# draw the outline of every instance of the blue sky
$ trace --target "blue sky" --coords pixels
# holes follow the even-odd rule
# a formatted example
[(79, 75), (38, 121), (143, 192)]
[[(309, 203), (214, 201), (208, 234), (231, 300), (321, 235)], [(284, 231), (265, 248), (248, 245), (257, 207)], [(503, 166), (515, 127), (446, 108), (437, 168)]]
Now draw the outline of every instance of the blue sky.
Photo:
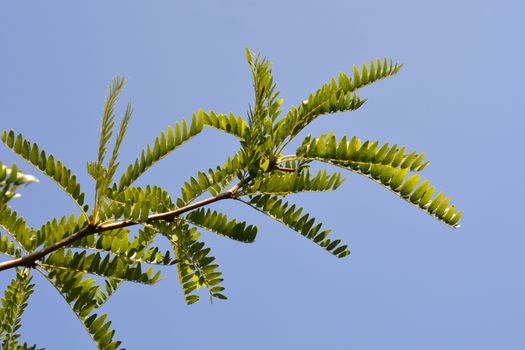
[[(96, 156), (100, 115), (107, 84), (115, 74), (129, 78), (118, 109), (122, 113), (128, 99), (134, 104), (134, 116), (120, 156), (126, 165), (162, 130), (200, 108), (244, 115), (252, 98), (250, 75), (244, 57), (244, 47), (261, 52), (273, 62), (274, 76), (288, 109), (340, 71), (351, 72), (352, 64), (386, 56), (406, 65), (398, 76), (361, 90), (368, 102), (360, 111), (319, 118), (303, 133), (317, 135), (333, 129), (337, 135), (351, 135), (406, 145), (408, 149), (424, 151), (431, 164), (422, 174), (449, 194), (464, 213), (461, 229), (452, 231), (373, 183), (352, 174), (337, 192), (293, 197), (349, 244), (353, 254), (339, 261), (299, 235), (235, 203), (220, 203), (215, 207), (260, 225), (256, 244), (244, 245), (205, 233), (225, 276), (229, 301), (185, 306), (174, 269), (167, 270), (161, 283), (153, 287), (125, 285), (105, 307), (117, 330), (116, 336), (129, 349), (321, 349), (524, 349), (525, 303), (523, 213), (523, 109), (525, 5), (522, 1), (294, 1), (226, 1), (188, 2), (90, 1), (89, 5), (65, 1), (0, 3), (0, 127), (20, 131), (75, 170), (89, 195), (93, 193), (84, 164)], [(24, 316), (23, 339), (51, 349), (92, 349), (93, 344), (59, 294), (36, 275), (37, 289)], [(177, 195), (182, 182), (198, 170), (217, 165), (237, 149), (237, 142), (227, 135), (209, 130), (149, 171), (140, 184), (158, 183)], [(40, 176), (42, 183), (28, 187), (14, 205), (35, 227), (52, 217), (68, 214), (76, 209), (54, 185)], [(7, 163), (17, 160), (3, 147), (0, 156)], [(0, 286), (6, 286), (13, 272), (1, 273)]]

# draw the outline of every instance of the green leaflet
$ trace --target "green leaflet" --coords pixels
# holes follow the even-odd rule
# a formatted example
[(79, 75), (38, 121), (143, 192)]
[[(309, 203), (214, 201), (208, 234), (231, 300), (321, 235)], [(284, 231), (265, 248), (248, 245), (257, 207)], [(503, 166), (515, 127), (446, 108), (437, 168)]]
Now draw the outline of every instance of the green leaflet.
[(101, 253), (89, 254), (85, 251), (79, 252), (74, 252), (68, 249), (62, 249), (54, 252), (42, 259), (40, 265), (46, 268), (56, 268), (79, 272), (83, 272), (117, 280), (124, 280), (132, 282), (148, 284), (155, 284), (158, 280), (160, 276), (160, 270), (153, 274), (152, 266), (145, 272), (142, 271), (142, 265), (139, 263), (132, 263), (127, 259), (117, 256), (111, 257), (108, 255), (102, 255)]
[(161, 132), (160, 136), (156, 138), (152, 148), (149, 144), (146, 149), (141, 152), (141, 156), (135, 160), (134, 164), (128, 166), (126, 171), (122, 176), (119, 182), (119, 189), (120, 191), (129, 186), (139, 177), (154, 164), (188, 140), (202, 131), (204, 123), (204, 117), (205, 113), (199, 110), (197, 114), (193, 114), (191, 120), (189, 128), (185, 119), (182, 120), (181, 124), (175, 122), (174, 129), (169, 126), (166, 132)]
[[(25, 220), (21, 217), (7, 205), (3, 205), (0, 209), (0, 227), (4, 229), (16, 242), (20, 244), (22, 249), (27, 252), (31, 252), (36, 248), (35, 231), (29, 228)], [(9, 252), (9, 247), (10, 243), (7, 243), (7, 252)], [(17, 255), (16, 248), (14, 254)], [(4, 242), (4, 238), (2, 238), (2, 242)]]
[(212, 111), (206, 113), (199, 111), (198, 113), (203, 115), (203, 121), (205, 126), (212, 127), (230, 134), (242, 139), (244, 136), (247, 126), (245, 122), (241, 117), (236, 117), (232, 112), (228, 115), (222, 114), (217, 114)]
[(171, 223), (163, 223), (157, 222), (153, 224), (157, 230), (169, 239), (177, 258), (177, 267), (180, 283), (188, 305), (199, 301), (199, 296), (194, 292), (202, 287), (208, 290), (210, 297), (210, 302), (214, 299), (227, 299), (222, 293), (225, 288), (219, 285), (223, 282), (222, 273), (217, 270), (219, 266), (213, 263), (216, 258), (209, 256), (210, 248), (205, 247), (205, 244), (199, 240), (200, 234), (195, 228), (191, 228), (186, 224), (179, 221)]
[(89, 316), (89, 317), (82, 321), (94, 341), (97, 345), (98, 349), (103, 350), (115, 350), (120, 347), (121, 341), (114, 341), (113, 338), (115, 331), (110, 329), (111, 321), (106, 321), (107, 317), (107, 314), (97, 315), (98, 314), (93, 314)]
[(302, 172), (284, 173), (275, 172), (261, 176), (255, 179), (252, 185), (242, 191), (242, 194), (253, 194), (257, 193), (264, 194), (287, 195), (292, 193), (305, 192), (310, 192), (331, 191), (337, 189), (344, 181), (341, 177), (340, 173), (335, 173), (329, 176), (325, 170), (318, 171), (315, 176), (311, 176), (309, 171), (307, 170)]
[(105, 279), (104, 280), (104, 288), (103, 290), (101, 286), (97, 291), (97, 293), (95, 297), (97, 301), (97, 307), (99, 307), (103, 305), (116, 291), (120, 286), (123, 280), (119, 280), (111, 278), (107, 278)]
[(0, 254), (2, 254), (12, 258), (18, 258), (22, 256), (22, 252), (20, 248), (16, 247), (14, 242), (9, 240), (8, 236), (0, 234)]
[(226, 215), (209, 209), (206, 210), (202, 208), (190, 212), (182, 218), (192, 224), (199, 226), (207, 230), (211, 231), (228, 238), (242, 242), (249, 243), (254, 242), (257, 232), (257, 227), (252, 225), (247, 225), (246, 222), (238, 222), (234, 219), (229, 221)]
[(424, 153), (418, 154), (416, 152), (406, 153), (404, 146), (400, 148), (396, 145), (391, 146), (387, 143), (380, 146), (379, 141), (362, 141), (354, 136), (348, 142), (345, 136), (338, 142), (335, 136), (331, 133), (316, 138), (306, 137), (301, 146), (297, 149), (296, 154), (300, 159), (311, 161), (316, 160), (338, 165), (346, 166), (356, 170), (375, 164), (391, 166), (395, 168), (408, 169), (412, 171), (421, 171), (428, 165), (428, 161), (423, 162)]
[(20, 347), (27, 346), (27, 344), (21, 345), (18, 344), (18, 340), (21, 336), (17, 332), (21, 326), (21, 318), (27, 304), (28, 299), (33, 292), (34, 284), (30, 284), (32, 278), (30, 275), (30, 270), (26, 268), (20, 269), (16, 268), (16, 276), (8, 286), (1, 301), (2, 305), (0, 309), (0, 338), (2, 349), (19, 349)]
[(275, 196), (269, 195), (258, 195), (251, 197), (249, 201), (240, 200), (244, 203), (254, 208), (299, 233), (303, 236), (311, 240), (336, 256), (341, 258), (351, 254), (346, 245), (341, 245), (341, 240), (330, 240), (327, 237), (331, 230), (325, 230), (321, 231), (322, 224), (315, 224), (315, 219), (308, 214), (302, 215), (303, 209), (292, 205)]
[(84, 194), (80, 189), (80, 185), (77, 181), (76, 176), (66, 167), (59, 160), (55, 160), (53, 155), (47, 156), (45, 150), (40, 150), (38, 145), (35, 143), (32, 144), (20, 134), (15, 135), (14, 130), (8, 132), (3, 130), (2, 137), (2, 141), (6, 146), (47, 176), (53, 181), (69, 195), (84, 213), (88, 211), (88, 206), (84, 204)]

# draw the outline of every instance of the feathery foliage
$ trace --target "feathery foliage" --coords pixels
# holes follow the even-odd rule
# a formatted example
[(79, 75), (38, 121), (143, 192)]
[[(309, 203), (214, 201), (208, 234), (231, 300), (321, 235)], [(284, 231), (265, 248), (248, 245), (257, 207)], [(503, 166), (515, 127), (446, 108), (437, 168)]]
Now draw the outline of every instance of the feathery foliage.
[(257, 232), (257, 226), (249, 225), (245, 222), (238, 222), (234, 219), (229, 221), (226, 215), (209, 209), (206, 210), (201, 208), (192, 211), (183, 217), (184, 220), (192, 224), (213, 232), (225, 237), (242, 242), (247, 243), (254, 242)]
[[(35, 246), (35, 230), (31, 229), (23, 218), (18, 216), (18, 214), (8, 206), (0, 204), (0, 227), (15, 241), (16, 241), (19, 247), (15, 247), (9, 248), (9, 246), (13, 244), (8, 243), (8, 249), (15, 249), (11, 254), (17, 255), (21, 254), (20, 247), (25, 252), (31, 252)], [(5, 241), (7, 241), (7, 236), (3, 236), (2, 240), (3, 242), (5, 237)]]
[(75, 202), (84, 213), (88, 210), (88, 206), (84, 204), (84, 194), (80, 189), (80, 185), (77, 181), (76, 176), (71, 171), (52, 155), (46, 155), (46, 152), (35, 143), (32, 143), (23, 138), (22, 134), (15, 135), (14, 130), (8, 132), (3, 130), (1, 138), (3, 143), (14, 152), (36, 168), (41, 172), (48, 177), (67, 193)]
[(33, 292), (34, 284), (30, 284), (32, 278), (29, 269), (17, 269), (15, 277), (8, 286), (1, 301), (2, 305), (0, 309), (0, 341), (3, 349), (7, 350), (25, 348), (36, 348), (36, 346), (29, 347), (26, 343), (19, 345), (18, 340), (21, 336), (18, 332), (21, 326), (21, 317), (23, 312), (27, 305), (28, 299)]
[(258, 195), (253, 197), (248, 201), (243, 202), (279, 222), (285, 225), (324, 248), (336, 256), (341, 258), (351, 254), (346, 245), (342, 245), (340, 240), (333, 240), (326, 238), (332, 230), (328, 229), (321, 231), (322, 224), (318, 223), (316, 225), (316, 220), (308, 214), (303, 214), (303, 209), (295, 206), (297, 205), (289, 205), (289, 203), (271, 195)]
[(161, 132), (160, 136), (155, 139), (153, 146), (148, 145), (146, 149), (141, 152), (140, 158), (136, 159), (133, 165), (129, 165), (126, 171), (122, 176), (119, 182), (119, 190), (122, 190), (129, 186), (140, 176), (154, 164), (180, 146), (191, 138), (195, 136), (202, 131), (204, 123), (204, 116), (206, 115), (203, 111), (199, 110), (197, 114), (193, 114), (191, 120), (189, 127), (187, 121), (183, 118), (181, 123), (176, 122), (174, 128), (168, 127), (167, 132)]
[[(30, 271), (38, 272), (59, 292), (99, 349), (118, 349), (122, 343), (114, 339), (115, 332), (105, 314), (99, 311), (125, 281), (152, 285), (159, 282), (161, 270), (176, 268), (186, 304), (198, 302), (203, 291), (213, 300), (226, 299), (223, 275), (205, 240), (204, 230), (243, 243), (254, 243), (259, 227), (247, 222), (229, 218), (230, 214), (203, 207), (230, 198), (246, 205), (295, 231), (337, 257), (342, 258), (350, 254), (348, 247), (313, 217), (284, 197), (297, 193), (334, 191), (345, 181), (340, 172), (330, 174), (325, 170), (311, 169), (312, 164), (331, 165), (366, 177), (449, 226), (458, 227), (461, 214), (442, 192), (436, 193), (428, 180), (421, 181), (420, 172), (429, 164), (422, 153), (408, 152), (405, 147), (344, 136), (338, 139), (331, 131), (316, 138), (307, 135), (294, 153), (286, 154), (286, 146), (318, 117), (326, 114), (355, 111), (367, 101), (358, 95), (363, 87), (398, 73), (402, 66), (385, 59), (354, 67), (352, 76), (341, 73), (282, 115), (282, 100), (273, 79), (270, 60), (246, 50), (246, 56), (253, 79), (254, 102), (249, 107), (246, 117), (199, 110), (188, 120), (183, 119), (160, 133), (118, 177), (119, 154), (132, 114), (131, 103), (127, 104), (118, 128), (115, 110), (125, 82), (125, 78), (117, 77), (110, 83), (103, 108), (97, 158), (85, 165), (93, 181), (95, 196), (90, 213), (76, 176), (54, 157), (12, 130), (2, 132), (2, 143), (60, 186), (79, 206), (80, 212), (51, 219), (39, 228), (33, 228), (6, 203), (16, 196), (17, 187), (36, 181), (34, 177), (20, 173), (15, 165), (8, 167), (0, 162), (0, 253), (10, 260), (0, 263), (0, 271), (16, 268), (17, 274), (5, 292), (0, 311), (0, 340), (6, 349), (35, 349), (18, 341), (21, 317), (32, 289)], [(239, 141), (239, 150), (219, 166), (197, 173), (182, 184), (179, 197), (172, 197), (173, 184), (166, 188), (154, 185), (140, 186), (133, 185), (147, 170), (202, 131), (205, 126), (234, 135)], [(169, 249), (160, 249), (156, 239), (164, 240)]]
[(278, 173), (266, 174), (256, 179), (250, 187), (243, 189), (242, 194), (249, 195), (259, 193), (280, 195), (283, 196), (293, 193), (306, 192), (319, 192), (336, 190), (341, 185), (344, 180), (338, 172), (329, 176), (325, 170), (319, 170), (315, 176), (311, 176), (309, 170), (307, 169), (302, 172), (297, 171), (292, 173)]
[(424, 153), (418, 154), (416, 152), (406, 153), (405, 147), (398, 148), (396, 144), (390, 147), (387, 143), (379, 147), (379, 141), (372, 142), (368, 141), (363, 142), (354, 136), (349, 142), (344, 136), (338, 143), (334, 135), (331, 133), (315, 139), (307, 137), (296, 152), (297, 156), (304, 160), (312, 161), (316, 160), (341, 167), (368, 177), (439, 220), (451, 226), (456, 226), (461, 216), (461, 211), (456, 211), (454, 205), (449, 205), (450, 197), (444, 197), (442, 191), (433, 197), (435, 189), (428, 180), (420, 181), (421, 177), (419, 174), (411, 174), (411, 172), (418, 172), (422, 170), (428, 165), (428, 161), (424, 162)]
[(186, 224), (177, 220), (171, 224), (163, 223), (156, 223), (155, 226), (171, 243), (177, 257), (177, 267), (180, 283), (182, 287), (187, 305), (197, 302), (201, 298), (194, 292), (203, 287), (207, 289), (210, 297), (210, 302), (213, 298), (222, 299), (227, 299), (221, 292), (225, 289), (219, 285), (223, 280), (221, 277), (222, 273), (217, 270), (219, 266), (213, 263), (216, 258), (209, 256), (210, 248), (205, 247), (205, 243), (199, 240), (200, 234), (196, 228), (192, 228)]

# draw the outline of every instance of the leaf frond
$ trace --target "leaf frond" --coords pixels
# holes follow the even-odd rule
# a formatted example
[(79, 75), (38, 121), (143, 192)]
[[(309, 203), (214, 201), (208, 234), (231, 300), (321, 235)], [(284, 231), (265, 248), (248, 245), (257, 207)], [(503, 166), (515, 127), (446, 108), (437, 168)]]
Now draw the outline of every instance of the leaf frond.
[(341, 245), (341, 240), (332, 240), (327, 237), (331, 230), (328, 229), (321, 231), (322, 224), (316, 224), (315, 219), (308, 214), (303, 214), (303, 209), (284, 201), (275, 196), (269, 195), (257, 195), (252, 197), (247, 201), (241, 199), (237, 199), (288, 227), (322, 247), (334, 255), (341, 258), (351, 254), (346, 245)]
[(280, 195), (283, 196), (293, 193), (304, 192), (320, 192), (336, 190), (344, 181), (340, 173), (335, 173), (330, 175), (324, 170), (319, 170), (315, 176), (310, 175), (309, 169), (302, 172), (286, 173), (275, 172), (263, 175), (255, 179), (252, 185), (242, 190), (241, 195), (266, 194)]
[(134, 163), (129, 165), (126, 169), (125, 173), (121, 176), (118, 187), (120, 191), (128, 187), (146, 171), (153, 165), (190, 139), (202, 131), (204, 124), (204, 112), (200, 111), (196, 114), (193, 114), (189, 126), (187, 121), (183, 118), (181, 123), (175, 123), (174, 128), (168, 127), (167, 132), (161, 132), (160, 136), (155, 139), (153, 146), (148, 145), (141, 153), (140, 157), (136, 159)]
[(130, 241), (128, 229), (121, 229), (109, 231), (99, 234), (90, 235), (85, 237), (71, 245), (72, 248), (78, 248), (107, 253), (124, 259), (128, 259), (133, 263), (139, 263), (157, 265), (171, 265), (175, 263), (169, 251), (162, 252), (158, 247), (149, 247), (155, 236), (155, 232), (147, 228), (142, 228), (134, 238)]
[(203, 121), (205, 126), (211, 127), (222, 131), (242, 139), (248, 126), (241, 116), (237, 117), (232, 113), (228, 115), (222, 114), (217, 114), (212, 111), (205, 113), (200, 111), (198, 112), (203, 113)]
[(197, 302), (201, 298), (194, 292), (203, 287), (207, 289), (210, 297), (210, 302), (214, 299), (227, 299), (222, 293), (224, 289), (220, 284), (223, 282), (222, 273), (218, 271), (218, 266), (215, 262), (215, 258), (209, 255), (211, 249), (204, 246), (206, 245), (199, 240), (200, 235), (196, 228), (192, 227), (178, 220), (171, 223), (166, 223), (156, 222), (153, 226), (167, 238), (168, 238), (174, 250), (177, 260), (177, 267), (180, 283), (182, 287), (187, 305)]
[(119, 149), (125, 135), (126, 130), (132, 115), (133, 110), (132, 109), (131, 103), (128, 103), (116, 138), (114, 147), (110, 161), (108, 165), (107, 173), (107, 177), (105, 182), (105, 186), (109, 187), (112, 181), (113, 177), (118, 165), (117, 161)]
[(363, 167), (359, 169), (347, 169), (367, 177), (380, 185), (431, 216), (451, 227), (456, 228), (461, 227), (458, 223), (462, 216), (462, 212), (457, 210), (453, 204), (450, 204), (450, 198), (441, 192), (437, 193), (434, 197), (435, 189), (428, 180), (420, 181), (422, 177), (418, 174), (412, 174), (406, 169), (400, 169), (382, 165), (373, 165), (369, 167)]
[(100, 253), (89, 254), (84, 251), (78, 252), (74, 252), (69, 249), (62, 249), (54, 252), (43, 258), (39, 264), (47, 269), (51, 268), (55, 270), (60, 269), (91, 274), (117, 280), (123, 280), (131, 282), (147, 284), (155, 284), (159, 279), (160, 275), (160, 271), (154, 273), (151, 267), (143, 273), (141, 263), (133, 263), (127, 259), (116, 256), (111, 258), (109, 254), (104, 255)]
[[(423, 170), (430, 162), (424, 160), (424, 153), (407, 152), (405, 147), (392, 146), (387, 143), (380, 145), (378, 141), (362, 141), (354, 136), (348, 141), (346, 137), (342, 137), (338, 142), (335, 136), (331, 133), (316, 138), (306, 137), (301, 145), (296, 152), (298, 159), (309, 161), (319, 161), (346, 166), (357, 169), (375, 164), (380, 165), (390, 166), (394, 168), (407, 169), (415, 172)], [(289, 160), (289, 157), (283, 157), (283, 160)]]
[(31, 143), (27, 140), (23, 138), (22, 134), (15, 135), (14, 130), (3, 131), (2, 136), (2, 141), (6, 146), (23, 159), (33, 166), (43, 174), (47, 176), (71, 197), (82, 211), (84, 213), (88, 211), (88, 206), (84, 204), (84, 193), (81, 192), (80, 185), (77, 181), (76, 175), (71, 172), (71, 170), (64, 166), (60, 160), (56, 160), (53, 155), (46, 155), (45, 151), (40, 149), (36, 143)]
[(175, 207), (168, 192), (157, 186), (146, 186), (145, 188), (133, 187), (129, 187), (119, 192), (110, 191), (107, 196), (111, 199), (111, 204), (103, 208), (103, 219), (115, 219), (124, 218), (128, 220), (142, 221), (146, 221), (149, 215), (153, 213), (159, 213), (168, 211), (174, 209)]
[(238, 222), (234, 219), (230, 221), (225, 214), (213, 210), (207, 209), (206, 210), (201, 208), (190, 212), (185, 217), (184, 215), (183, 220), (212, 232), (216, 233), (222, 236), (238, 241), (246, 243), (250, 243), (254, 242), (257, 234), (257, 227), (252, 225), (247, 225), (246, 222)]
[[(32, 252), (36, 247), (35, 236), (36, 232), (28, 226), (24, 218), (18, 216), (17, 212), (13, 210), (8, 205), (0, 206), (0, 227), (6, 231), (20, 246), (25, 252)], [(3, 236), (1, 242), (1, 246), (7, 245), (2, 253), (12, 254), (17, 255), (21, 253), (16, 247), (12, 246), (12, 242), (8, 242), (7, 236)]]
[(100, 305), (96, 297), (100, 293), (100, 288), (93, 279), (85, 278), (85, 273), (58, 269), (47, 272), (37, 268), (37, 269), (55, 288), (61, 295), (68, 304), (90, 336), (98, 349), (111, 350), (117, 350), (122, 342), (113, 340), (115, 331), (110, 328), (111, 322), (106, 321), (107, 315), (102, 315), (90, 314)]
[(117, 76), (113, 78), (108, 87), (107, 94), (104, 105), (102, 117), (101, 127), (97, 160), (97, 165), (102, 166), (107, 150), (107, 146), (111, 138), (113, 130), (115, 116), (114, 113), (114, 105), (116, 104), (119, 95), (123, 90), (125, 82), (125, 78)]
[(83, 215), (77, 216), (73, 214), (69, 216), (64, 216), (58, 220), (56, 218), (43, 224), (36, 232), (35, 238), (33, 238), (34, 249), (39, 246), (43, 245), (45, 247), (49, 246), (79, 231), (88, 225), (88, 220)]
[(382, 79), (389, 77), (396, 74), (401, 69), (402, 65), (393, 63), (385, 58), (383, 61), (379, 60), (371, 61), (368, 66), (363, 63), (361, 71), (354, 65), (353, 72), (353, 79), (344, 73), (340, 73), (337, 80), (334, 78), (304, 100), (296, 107), (292, 107), (285, 117), (278, 121), (275, 128), (276, 132), (275, 140), (280, 144), (282, 143), (281, 150), (307, 125), (319, 116), (324, 114), (357, 110), (366, 100), (360, 100), (355, 93), (358, 89)]
[(242, 157), (242, 153), (238, 153), (227, 160), (222, 166), (218, 166), (214, 169), (210, 169), (206, 172), (198, 172), (196, 176), (186, 181), (181, 189), (181, 197), (177, 199), (177, 206), (182, 207), (188, 204), (206, 192), (208, 192), (213, 196), (217, 195), (232, 181), (236, 174), (240, 172), (244, 166), (244, 162)]
[(30, 275), (30, 270), (27, 268), (20, 269), (16, 268), (16, 276), (7, 287), (1, 300), (0, 317), (0, 340), (2, 345), (2, 349), (19, 349), (18, 339), (22, 336), (17, 332), (21, 326), (21, 317), (27, 305), (27, 302), (30, 296), (33, 292), (34, 284), (30, 283), (32, 278)]

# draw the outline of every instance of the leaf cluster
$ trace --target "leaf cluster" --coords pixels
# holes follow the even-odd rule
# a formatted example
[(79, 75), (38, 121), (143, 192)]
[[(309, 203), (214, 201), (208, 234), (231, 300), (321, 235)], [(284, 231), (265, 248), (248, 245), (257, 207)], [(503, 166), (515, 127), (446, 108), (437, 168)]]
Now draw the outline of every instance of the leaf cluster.
[[(246, 56), (253, 79), (254, 100), (245, 119), (232, 113), (224, 114), (199, 110), (164, 130), (130, 164), (120, 167), (119, 154), (133, 111), (131, 104), (127, 104), (117, 128), (116, 106), (126, 80), (118, 76), (110, 83), (102, 111), (100, 135), (96, 159), (87, 163), (86, 168), (93, 181), (95, 195), (90, 208), (75, 174), (53, 155), (12, 130), (2, 132), (1, 139), (4, 145), (58, 185), (78, 206), (79, 212), (52, 219), (40, 227), (33, 228), (6, 203), (14, 197), (17, 187), (35, 181), (34, 177), (20, 173), (15, 166), (0, 166), (0, 253), (13, 260), (0, 264), (0, 270), (17, 266), (16, 275), (6, 290), (0, 311), (1, 337), (4, 348), (30, 348), (19, 341), (20, 318), (33, 288), (30, 275), (32, 271), (39, 273), (62, 295), (99, 349), (118, 349), (120, 344), (108, 318), (98, 310), (125, 282), (153, 285), (160, 281), (163, 270), (176, 267), (186, 304), (198, 302), (203, 291), (213, 300), (226, 299), (223, 275), (215, 258), (205, 241), (207, 231), (243, 243), (254, 243), (258, 233), (257, 226), (216, 210), (204, 207), (221, 200), (232, 199), (255, 210), (284, 225), (339, 258), (350, 255), (349, 247), (339, 239), (331, 237), (331, 230), (286, 197), (296, 193), (334, 191), (345, 181), (340, 171), (344, 170), (364, 176), (447, 225), (457, 228), (461, 214), (444, 194), (435, 190), (428, 180), (421, 181), (420, 173), (428, 164), (423, 153), (408, 152), (405, 147), (344, 136), (338, 139), (332, 132), (315, 137), (305, 136), (296, 151), (287, 154), (287, 145), (320, 115), (354, 111), (362, 107), (366, 100), (357, 95), (361, 88), (398, 73), (402, 66), (386, 59), (373, 61), (358, 68), (354, 66), (352, 75), (339, 74), (283, 114), (281, 108), (283, 101), (273, 79), (270, 60), (246, 50)], [(223, 131), (239, 140), (239, 150), (214, 168), (198, 172), (183, 183), (178, 196), (171, 196), (169, 190), (156, 185), (136, 186), (135, 182), (150, 168), (203, 131), (205, 127)], [(314, 163), (336, 167), (336, 173), (311, 169)], [(169, 243), (170, 250), (159, 249), (153, 242), (158, 238)]]

